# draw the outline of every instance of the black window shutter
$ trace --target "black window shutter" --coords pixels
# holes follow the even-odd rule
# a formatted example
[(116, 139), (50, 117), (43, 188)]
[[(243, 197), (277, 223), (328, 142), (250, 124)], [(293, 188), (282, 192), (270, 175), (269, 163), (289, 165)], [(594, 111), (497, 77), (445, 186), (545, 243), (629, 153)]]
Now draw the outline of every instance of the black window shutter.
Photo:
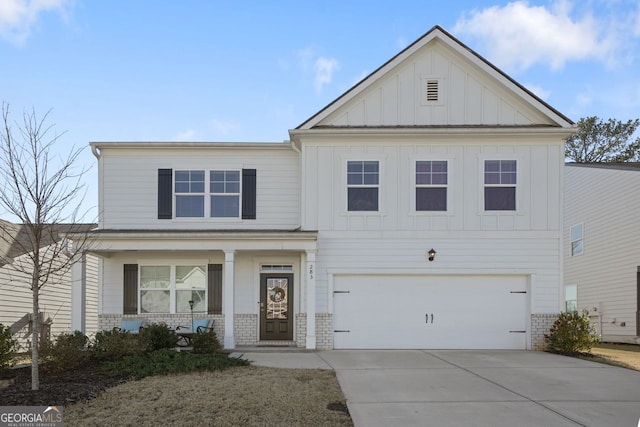
[(242, 169), (242, 219), (256, 219), (256, 169)]
[(158, 169), (158, 219), (172, 219), (172, 169)]
[(223, 285), (222, 280), (222, 264), (208, 264), (208, 314), (222, 314), (222, 289)]
[(138, 314), (138, 307), (137, 303), (138, 297), (138, 291), (137, 287), (138, 281), (138, 264), (124, 264), (124, 277), (123, 282), (124, 286), (123, 293), (123, 314)]

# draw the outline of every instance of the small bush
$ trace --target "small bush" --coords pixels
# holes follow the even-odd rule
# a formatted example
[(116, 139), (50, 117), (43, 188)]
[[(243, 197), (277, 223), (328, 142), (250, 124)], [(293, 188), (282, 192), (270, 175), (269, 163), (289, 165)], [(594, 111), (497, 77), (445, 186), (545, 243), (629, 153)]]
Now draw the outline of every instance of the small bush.
[(17, 341), (12, 338), (10, 327), (4, 325), (0, 323), (0, 372), (4, 369), (13, 365), (14, 354), (18, 348)]
[(193, 335), (191, 339), (191, 343), (193, 348), (193, 353), (198, 354), (212, 354), (218, 351), (221, 346), (216, 334), (213, 330), (208, 330), (204, 332), (199, 332)]
[(554, 323), (550, 330), (549, 334), (544, 335), (549, 351), (561, 354), (570, 355), (575, 355), (582, 352), (589, 353), (594, 345), (600, 341), (600, 337), (596, 331), (595, 326), (591, 325), (587, 314), (580, 314), (576, 311), (561, 313), (559, 317)]
[(87, 349), (87, 345), (89, 341), (88, 337), (78, 330), (71, 334), (67, 333), (59, 334), (54, 343), (47, 341), (42, 343), (41, 356), (42, 360), (46, 362), (45, 369), (53, 372), (57, 372), (80, 366), (88, 361), (91, 355)]
[(121, 359), (126, 356), (141, 354), (146, 350), (144, 345), (138, 334), (132, 334), (125, 331), (112, 330), (110, 331), (101, 331), (97, 332), (91, 344), (92, 354), (98, 360), (103, 361), (112, 361)]
[(208, 371), (220, 370), (234, 366), (246, 366), (250, 364), (247, 360), (230, 358), (224, 355), (214, 355), (192, 354), (184, 352), (177, 352), (173, 350), (165, 349), (142, 355), (129, 356), (119, 361), (113, 362), (107, 362), (101, 369), (109, 374), (125, 375), (136, 379), (140, 379), (148, 376), (173, 374), (207, 370)]
[(174, 330), (163, 324), (156, 324), (154, 323), (141, 329), (140, 336), (146, 346), (147, 351), (151, 352), (163, 349), (171, 349), (177, 347), (178, 336)]

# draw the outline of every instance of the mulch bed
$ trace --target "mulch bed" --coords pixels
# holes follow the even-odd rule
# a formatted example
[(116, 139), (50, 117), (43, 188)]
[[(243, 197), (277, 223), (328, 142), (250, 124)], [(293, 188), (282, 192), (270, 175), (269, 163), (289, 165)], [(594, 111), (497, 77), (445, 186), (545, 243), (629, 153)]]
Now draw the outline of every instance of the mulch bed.
[(57, 373), (50, 373), (41, 367), (39, 372), (40, 382), (39, 390), (31, 390), (31, 366), (21, 367), (10, 369), (0, 372), (0, 406), (62, 406), (85, 400), (95, 398), (98, 394), (106, 389), (125, 382), (127, 377), (109, 375), (99, 372), (95, 363), (91, 363), (78, 368)]

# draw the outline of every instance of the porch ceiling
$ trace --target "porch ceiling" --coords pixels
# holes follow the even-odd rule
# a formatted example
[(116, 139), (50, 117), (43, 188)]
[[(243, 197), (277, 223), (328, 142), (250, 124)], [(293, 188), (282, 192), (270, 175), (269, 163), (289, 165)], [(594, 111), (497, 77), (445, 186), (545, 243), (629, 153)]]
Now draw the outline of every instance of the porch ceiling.
[(114, 252), (131, 251), (161, 251), (166, 250), (211, 251), (215, 250), (224, 251), (264, 250), (301, 251), (315, 251), (317, 246), (317, 231), (283, 230), (97, 230), (91, 233), (89, 245), (89, 251), (98, 255), (107, 256)]

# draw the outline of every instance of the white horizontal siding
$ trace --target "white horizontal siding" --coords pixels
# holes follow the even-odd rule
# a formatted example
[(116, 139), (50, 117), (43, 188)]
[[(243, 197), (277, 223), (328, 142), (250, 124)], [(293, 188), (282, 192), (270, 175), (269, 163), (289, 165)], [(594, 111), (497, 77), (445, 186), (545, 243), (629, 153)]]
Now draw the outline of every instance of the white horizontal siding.
[[(198, 149), (179, 149), (169, 146), (165, 148), (156, 147), (148, 150), (134, 149), (102, 148), (100, 166), (101, 207), (100, 226), (107, 229), (201, 229), (205, 228), (226, 229), (289, 229), (299, 227), (299, 164), (298, 155), (294, 150), (274, 149), (241, 150), (208, 148)], [(157, 220), (158, 169), (169, 168), (176, 170), (199, 170), (255, 168), (257, 172), (257, 220), (226, 220), (207, 218), (199, 219), (189, 218), (165, 220)]]
[[(578, 286), (578, 310), (599, 307), (602, 318), (602, 332), (605, 337), (636, 337), (637, 272), (640, 265), (640, 229), (638, 225), (638, 213), (640, 209), (640, 171), (573, 166), (565, 166), (565, 202), (564, 253), (565, 261), (564, 284)], [(571, 257), (569, 227), (583, 223), (584, 239), (584, 251), (582, 255)], [(597, 323), (601, 319), (593, 318)], [(626, 326), (619, 326), (624, 321)]]

